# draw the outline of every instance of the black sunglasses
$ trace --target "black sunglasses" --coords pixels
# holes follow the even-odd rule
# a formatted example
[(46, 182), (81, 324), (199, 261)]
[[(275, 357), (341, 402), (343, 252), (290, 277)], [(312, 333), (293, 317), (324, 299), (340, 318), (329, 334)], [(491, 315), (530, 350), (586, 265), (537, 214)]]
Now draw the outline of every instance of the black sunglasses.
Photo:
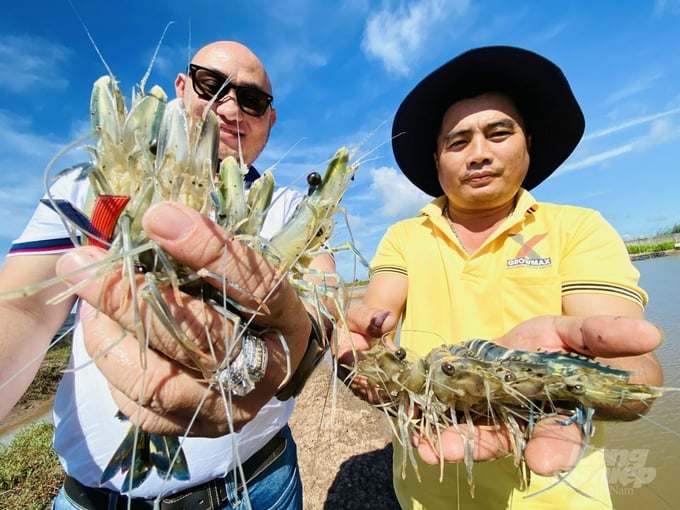
[(238, 105), (243, 112), (249, 115), (258, 117), (263, 115), (273, 100), (273, 97), (255, 86), (241, 86), (230, 83), (229, 78), (218, 72), (195, 64), (190, 64), (188, 73), (192, 80), (194, 90), (201, 99), (209, 101), (214, 98), (216, 102), (221, 101), (229, 92), (233, 88), (235, 92)]

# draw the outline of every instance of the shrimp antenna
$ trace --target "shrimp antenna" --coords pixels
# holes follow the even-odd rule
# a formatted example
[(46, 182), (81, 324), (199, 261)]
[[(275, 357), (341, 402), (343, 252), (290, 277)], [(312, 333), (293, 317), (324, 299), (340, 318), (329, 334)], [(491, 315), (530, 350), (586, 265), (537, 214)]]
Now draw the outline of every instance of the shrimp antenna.
[(306, 140), (306, 137), (302, 137), (298, 140), (288, 149), (280, 156), (276, 162), (271, 165), (270, 164), (269, 170), (274, 170), (292, 151), (294, 149), (301, 143), (305, 140)]
[(148, 67), (145, 73), (140, 82), (139, 86), (140, 92), (144, 93), (143, 92), (145, 84), (149, 77), (158, 55), (160, 48), (168, 30), (171, 25), (175, 23), (174, 21), (169, 21), (166, 25), (157, 44)]
[(87, 26), (74, 5), (71, 0), (68, 0), (69, 4), (80, 22), (87, 36), (104, 66), (108, 73), (113, 79), (114, 75), (104, 58), (89, 30)]

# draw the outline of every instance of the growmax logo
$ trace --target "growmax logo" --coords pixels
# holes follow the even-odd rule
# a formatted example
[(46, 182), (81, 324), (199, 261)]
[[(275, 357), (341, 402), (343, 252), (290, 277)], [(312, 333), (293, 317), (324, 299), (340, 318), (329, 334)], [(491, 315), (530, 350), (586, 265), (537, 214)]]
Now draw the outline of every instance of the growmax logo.
[(507, 266), (510, 267), (522, 266), (543, 267), (551, 265), (551, 258), (541, 258), (533, 259), (521, 257), (507, 260)]
[(530, 267), (546, 267), (551, 265), (552, 263), (551, 257), (541, 257), (533, 248), (548, 235), (544, 233), (533, 236), (533, 237), (526, 241), (521, 234), (512, 234), (508, 237), (520, 245), (520, 248), (514, 258), (507, 260), (507, 267), (529, 266)]

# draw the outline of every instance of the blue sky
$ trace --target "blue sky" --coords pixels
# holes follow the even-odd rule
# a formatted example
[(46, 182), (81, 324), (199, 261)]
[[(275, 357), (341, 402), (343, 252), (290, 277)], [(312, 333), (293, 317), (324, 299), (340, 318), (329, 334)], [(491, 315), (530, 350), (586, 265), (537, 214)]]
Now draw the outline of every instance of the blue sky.
[[(272, 78), (278, 119), (266, 150), (255, 165), (262, 170), (275, 163), (277, 184), (293, 185), (329, 158), (341, 146), (356, 148), (363, 161), (343, 201), (357, 248), (370, 260), (387, 225), (414, 214), (429, 200), (405, 180), (395, 165), (389, 140), (393, 115), (404, 96), (428, 73), (461, 52), (474, 47), (501, 44), (525, 47), (554, 60), (564, 71), (586, 115), (586, 134), (574, 153), (553, 176), (533, 191), (539, 200), (597, 208), (625, 239), (651, 234), (680, 223), (680, 172), (677, 149), (680, 133), (680, 0), (625, 2), (559, 2), (444, 0), (388, 1), (350, 0), (323, 3), (311, 0), (220, 2), (137, 1), (95, 2), (72, 0), (77, 15), (67, 0), (40, 0), (4, 4), (0, 23), (0, 253), (5, 253), (13, 239), (21, 232), (43, 190), (43, 172), (50, 159), (65, 145), (88, 132), (89, 96), (93, 82), (106, 71), (81, 25), (81, 17), (127, 96), (146, 71), (165, 26), (171, 22), (147, 85), (159, 84), (171, 95), (174, 78), (197, 48), (215, 39), (233, 39), (247, 44), (260, 56)], [(350, 257), (339, 257), (341, 275), (353, 279)], [(74, 151), (58, 163), (62, 166), (84, 159), (84, 152)], [(347, 228), (339, 226), (336, 244), (347, 238)]]

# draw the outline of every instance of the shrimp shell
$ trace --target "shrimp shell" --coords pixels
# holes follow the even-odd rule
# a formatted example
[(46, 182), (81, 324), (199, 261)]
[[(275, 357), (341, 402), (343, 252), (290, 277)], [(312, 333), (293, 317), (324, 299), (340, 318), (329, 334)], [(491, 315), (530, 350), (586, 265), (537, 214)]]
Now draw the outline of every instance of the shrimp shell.
[[(578, 422), (587, 441), (593, 429), (592, 422), (594, 408), (626, 405), (643, 402), (649, 405), (664, 392), (663, 388), (629, 382), (630, 372), (605, 365), (579, 354), (562, 352), (529, 352), (509, 349), (486, 340), (476, 339), (459, 344), (439, 346), (423, 357), (401, 347), (395, 351), (381, 342), (365, 353), (366, 357), (355, 364), (350, 377), (362, 376), (392, 397), (378, 405), (396, 420), (395, 435), (405, 449), (402, 468), (404, 474), (407, 451), (418, 474), (410, 441), (404, 440), (412, 434), (420, 434), (435, 444), (440, 427), (455, 427), (461, 432), (465, 446), (465, 463), (470, 491), (474, 492), (474, 480), (472, 476), (474, 438), (458, 426), (464, 421), (472, 431), (475, 420), (482, 419), (509, 431), (515, 464), (520, 471), (522, 484), (528, 486), (528, 475), (525, 471), (523, 455), (525, 446), (533, 431), (533, 424), (546, 417), (565, 413), (572, 417), (563, 424)], [(416, 407), (418, 412), (404, 412), (406, 407)]]

